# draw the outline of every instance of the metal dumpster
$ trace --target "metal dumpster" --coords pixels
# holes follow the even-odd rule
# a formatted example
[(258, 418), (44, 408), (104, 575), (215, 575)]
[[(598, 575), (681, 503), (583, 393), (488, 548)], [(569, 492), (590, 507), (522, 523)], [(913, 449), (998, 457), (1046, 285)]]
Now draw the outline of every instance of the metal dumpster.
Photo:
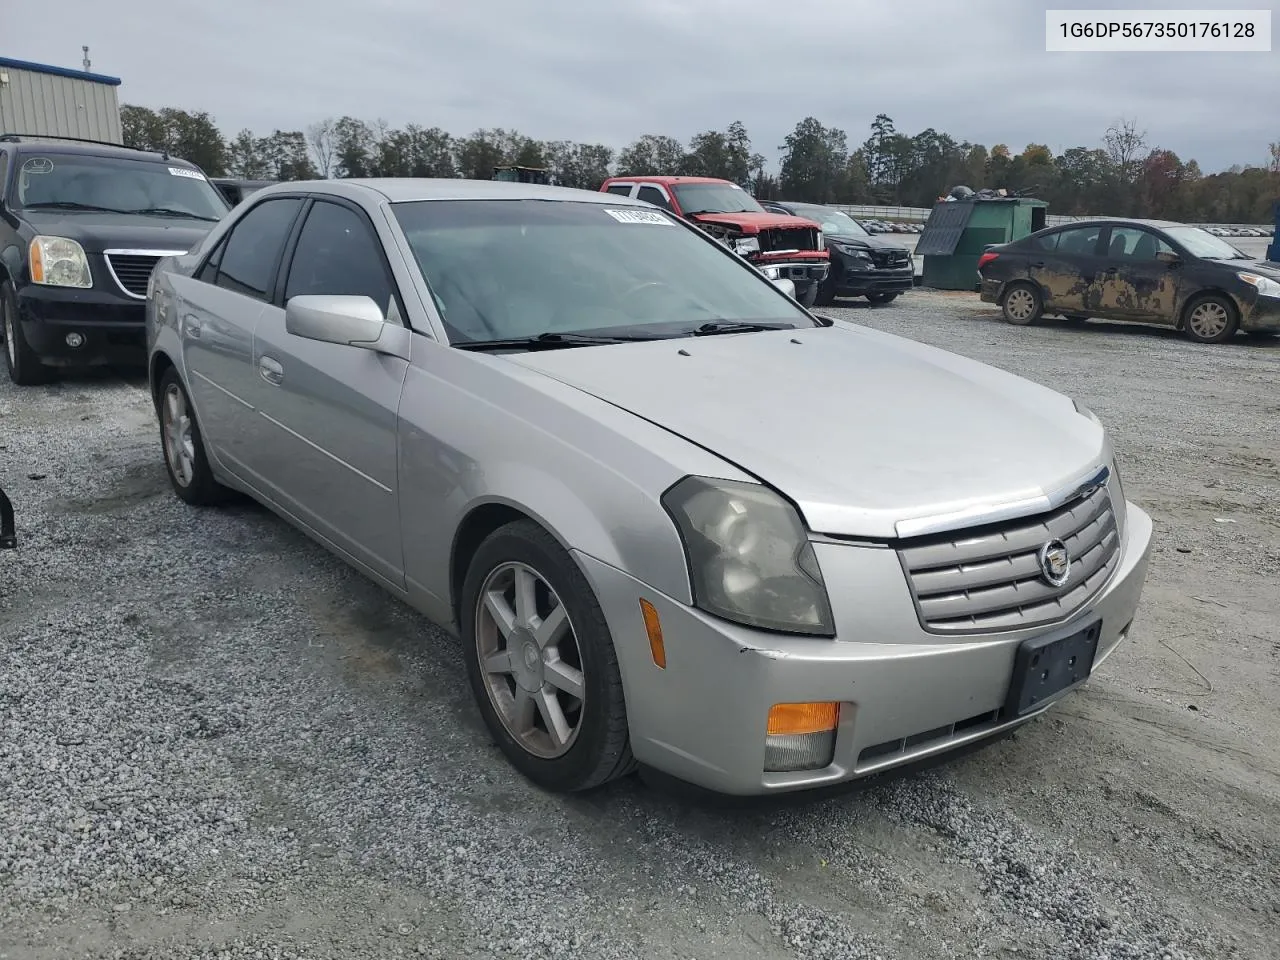
[(950, 290), (974, 290), (978, 288), (977, 261), (988, 245), (1011, 242), (1046, 226), (1047, 202), (1030, 198), (972, 199), (936, 202), (915, 249), (915, 254), (923, 258), (922, 286)]

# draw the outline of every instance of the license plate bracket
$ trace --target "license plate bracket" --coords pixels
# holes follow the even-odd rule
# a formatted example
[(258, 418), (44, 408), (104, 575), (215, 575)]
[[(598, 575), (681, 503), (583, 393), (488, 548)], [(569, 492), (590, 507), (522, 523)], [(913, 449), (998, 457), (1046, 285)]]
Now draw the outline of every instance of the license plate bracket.
[(1103, 624), (1099, 621), (1085, 629), (1069, 635), (1055, 638), (1037, 637), (1023, 641), (1017, 650), (1004, 712), (1007, 717), (1011, 719), (1040, 709), (1062, 692), (1090, 675)]

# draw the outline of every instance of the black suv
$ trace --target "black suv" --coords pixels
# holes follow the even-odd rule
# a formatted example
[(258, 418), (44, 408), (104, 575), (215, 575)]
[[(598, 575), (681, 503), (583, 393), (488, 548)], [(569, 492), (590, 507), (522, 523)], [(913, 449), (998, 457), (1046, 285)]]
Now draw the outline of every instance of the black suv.
[(165, 155), (112, 145), (60, 138), (0, 134), (0, 328), (9, 376), (16, 385), (33, 385), (54, 379), (58, 369), (145, 361), (145, 303), (152, 267), (162, 257), (188, 251), (230, 209), (197, 165)]
[(836, 298), (864, 296), (873, 304), (887, 303), (914, 287), (914, 262), (910, 251), (900, 244), (873, 236), (847, 214), (835, 208), (817, 204), (769, 201), (760, 201), (771, 212), (803, 217), (821, 223), (825, 246), (830, 251), (831, 264), (826, 280), (820, 285), (815, 303), (820, 306), (830, 305)]

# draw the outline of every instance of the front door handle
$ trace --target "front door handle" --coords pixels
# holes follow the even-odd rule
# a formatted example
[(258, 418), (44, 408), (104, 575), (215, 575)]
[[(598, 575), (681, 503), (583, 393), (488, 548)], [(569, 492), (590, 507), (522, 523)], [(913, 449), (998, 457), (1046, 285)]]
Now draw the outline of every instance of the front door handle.
[(1034, 262), (1030, 264), (1031, 267), (1036, 268), (1042, 268), (1046, 265), (1042, 260), (1038, 262)]
[(261, 377), (268, 382), (275, 384), (279, 384), (283, 381), (284, 371), (282, 365), (274, 359), (268, 356), (262, 356), (259, 360), (259, 369)]

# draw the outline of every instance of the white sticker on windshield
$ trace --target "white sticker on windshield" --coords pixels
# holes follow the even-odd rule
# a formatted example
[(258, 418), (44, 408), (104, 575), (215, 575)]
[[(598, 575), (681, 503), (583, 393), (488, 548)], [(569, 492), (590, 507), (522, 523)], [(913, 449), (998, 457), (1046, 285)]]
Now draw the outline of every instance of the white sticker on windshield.
[(44, 174), (51, 173), (54, 168), (53, 162), (47, 158), (41, 157), (35, 157), (26, 161), (23, 166), (22, 170), (27, 173), (32, 174)]
[(171, 175), (195, 179), (204, 180), (205, 178), (200, 172), (184, 168), (169, 167), (168, 169)]
[(604, 211), (620, 223), (633, 223), (667, 225), (671, 225), (672, 221), (662, 214), (654, 211), (608, 209)]

